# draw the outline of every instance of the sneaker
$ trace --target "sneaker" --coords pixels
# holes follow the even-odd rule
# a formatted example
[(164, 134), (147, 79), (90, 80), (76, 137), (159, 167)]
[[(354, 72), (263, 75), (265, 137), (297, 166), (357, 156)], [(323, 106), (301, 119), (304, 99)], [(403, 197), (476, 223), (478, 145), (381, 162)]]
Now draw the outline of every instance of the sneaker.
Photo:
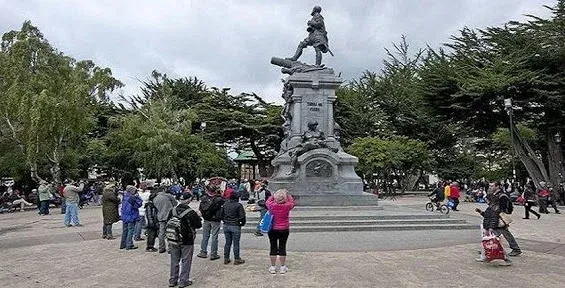
[(102, 239), (106, 239), (107, 237), (107, 235), (103, 235), (102, 238)]
[(268, 270), (270, 273), (271, 274), (276, 274), (276, 267), (274, 266), (270, 266)]
[(179, 284), (173, 283), (171, 283), (167, 286), (170, 287), (175, 287)]
[(510, 266), (512, 265), (512, 261), (508, 259), (505, 259), (504, 262), (500, 263), (500, 266)]
[(77, 227), (81, 227), (84, 225), (80, 224), (77, 224), (73, 226)]
[(200, 252), (197, 256), (199, 258), (207, 258), (207, 256), (208, 258), (207, 253)]
[(281, 266), (280, 268), (280, 272), (278, 273), (282, 274), (286, 274), (286, 273), (288, 270), (289, 269), (285, 266)]
[(162, 254), (168, 251), (165, 249), (161, 249), (163, 250), (158, 250), (158, 253)]
[(238, 265), (246, 263), (245, 262), (245, 260), (241, 259), (235, 259), (234, 261), (234, 265)]
[(193, 285), (193, 281), (189, 280), (186, 285), (179, 285), (179, 288), (182, 288)]
[(211, 256), (210, 259), (211, 260), (213, 261), (214, 260), (220, 259), (221, 257), (217, 255), (213, 256)]
[(258, 237), (263, 236), (265, 235), (260, 232), (256, 231), (254, 234), (256, 236), (260, 236)]
[(137, 246), (133, 246), (131, 247), (127, 247), (124, 249), (129, 250), (134, 250), (139, 248)]
[(155, 248), (146, 248), (146, 252), (156, 252), (159, 251)]
[(486, 258), (479, 257), (481, 258), (476, 258), (475, 261), (478, 262), (485, 262)]
[(519, 250), (512, 250), (509, 254), (508, 252), (508, 256), (513, 257), (521, 255), (523, 253)]
[(224, 264), (228, 264), (232, 261), (230, 259), (224, 259)]

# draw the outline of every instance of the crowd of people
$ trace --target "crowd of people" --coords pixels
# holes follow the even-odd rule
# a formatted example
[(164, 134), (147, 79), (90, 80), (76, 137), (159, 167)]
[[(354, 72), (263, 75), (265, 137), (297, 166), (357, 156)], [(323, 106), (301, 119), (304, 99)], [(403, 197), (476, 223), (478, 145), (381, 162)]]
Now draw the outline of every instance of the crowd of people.
[[(221, 258), (218, 248), (219, 231), (221, 227), (225, 238), (223, 253), (224, 264), (232, 264), (232, 254), (234, 266), (244, 264), (245, 260), (241, 258), (240, 249), (241, 229), (247, 222), (246, 212), (240, 200), (248, 197), (242, 189), (229, 183), (223, 189), (218, 185), (204, 185), (204, 192), (199, 197), (200, 202), (197, 210), (193, 210), (189, 205), (195, 197), (190, 186), (179, 192), (175, 186), (156, 186), (151, 182), (142, 182), (137, 185), (120, 186), (112, 181), (105, 186), (102, 195), (102, 211), (103, 215), (102, 238), (110, 240), (114, 239), (112, 232), (112, 224), (122, 221), (122, 233), (119, 248), (126, 250), (137, 250), (136, 241), (146, 241), (146, 252), (169, 253), (171, 261), (169, 283), (169, 287), (185, 287), (191, 285), (190, 273), (194, 251), (194, 240), (197, 234), (196, 230), (202, 229), (202, 239), (197, 257), (213, 261)], [(268, 233), (270, 244), (270, 265), (268, 271), (273, 274), (277, 273), (277, 259), (280, 263), (279, 274), (287, 273), (286, 260), (286, 245), (289, 235), (289, 214), (294, 206), (294, 198), (285, 190), (279, 190), (271, 195), (267, 181), (263, 181), (253, 190), (250, 202), (255, 203), (259, 215), (263, 216), (268, 209), (274, 215), (272, 227)], [(264, 236), (257, 228), (255, 235)], [(247, 181), (243, 181), (244, 186)]]

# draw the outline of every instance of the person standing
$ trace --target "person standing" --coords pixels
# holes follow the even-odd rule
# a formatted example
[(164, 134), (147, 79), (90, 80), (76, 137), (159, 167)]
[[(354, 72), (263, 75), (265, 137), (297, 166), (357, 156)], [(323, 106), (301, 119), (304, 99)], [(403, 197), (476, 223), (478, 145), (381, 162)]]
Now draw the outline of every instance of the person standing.
[(550, 188), (549, 191), (550, 195), (548, 201), (548, 206), (551, 205), (551, 206), (554, 210), (556, 214), (561, 214), (557, 207), (557, 203), (559, 202), (559, 196), (560, 198), (559, 192), (552, 188)]
[(202, 221), (200, 217), (189, 205), (193, 197), (191, 193), (183, 193), (180, 197), (180, 202), (178, 206), (174, 208), (172, 214), (178, 216), (180, 219), (180, 233), (182, 241), (181, 243), (177, 243), (169, 242), (169, 247), (171, 260), (169, 284), (169, 287), (174, 287), (178, 285), (181, 287), (189, 286), (193, 284), (190, 278), (191, 265), (192, 263), (194, 248), (194, 240), (196, 236), (196, 229), (202, 228)]
[(529, 219), (530, 215), (530, 213), (534, 214), (537, 218), (538, 219), (540, 219), (541, 215), (532, 209), (532, 205), (533, 207), (537, 201), (536, 200), (536, 196), (534, 192), (531, 187), (528, 186), (524, 192), (523, 196), (525, 201), (524, 203), (525, 211), (525, 217), (522, 219)]
[(262, 219), (266, 213), (267, 211), (266, 200), (270, 198), (271, 197), (271, 193), (269, 189), (268, 188), (268, 181), (264, 180), (261, 184), (260, 188), (258, 188), (256, 193), (257, 201), (257, 206), (259, 209), (260, 216), (259, 221), (256, 228), (255, 235), (256, 236), (263, 236), (263, 235), (260, 230), (260, 224)]
[(133, 185), (128, 185), (126, 189), (122, 203), (121, 211), (122, 229), (122, 233), (120, 245), (120, 249), (124, 249), (128, 250), (137, 249), (138, 247), (134, 245), (133, 240), (133, 236), (136, 223), (139, 221), (139, 209), (142, 204), (142, 200), (137, 194), (137, 189)]
[(220, 189), (217, 187), (208, 186), (206, 194), (202, 196), (199, 208), (203, 219), (203, 235), (201, 243), (201, 249), (197, 257), (202, 258), (207, 258), (207, 248), (210, 235), (212, 238), (210, 249), (211, 249), (210, 260), (215, 260), (220, 259), (218, 252), (218, 236), (220, 228), (221, 214), (221, 206), (226, 202), (222, 197)]
[(165, 253), (166, 251), (165, 239), (166, 225), (167, 222), (170, 218), (172, 209), (177, 206), (177, 202), (174, 196), (173, 196), (165, 191), (167, 190), (160, 186), (160, 192), (153, 199), (153, 203), (158, 211), (157, 217), (159, 225), (159, 231), (158, 235), (159, 241), (159, 253)]
[(450, 182), (449, 180), (445, 182), (444, 191), (444, 199), (449, 199), (450, 195)]
[[(513, 206), (508, 195), (503, 192), (500, 186), (500, 183), (496, 183), (494, 187), (494, 194), (498, 199), (498, 211), (501, 213), (505, 213), (509, 215), (513, 213)], [(522, 254), (521, 250), (518, 244), (513, 235), (509, 230), (509, 226), (507, 225), (503, 227), (497, 227), (494, 231), (495, 235), (498, 236), (503, 235), (508, 242), (511, 249), (512, 249), (508, 256), (518, 256)]]
[(82, 226), (79, 221), (78, 208), (78, 204), (80, 200), (79, 192), (80, 193), (84, 190), (84, 182), (80, 181), (79, 186), (73, 185), (75, 183), (68, 184), (64, 189), (63, 193), (66, 200), (66, 209), (64, 218), (64, 222), (65, 226), (70, 227), (71, 225), (71, 220), (75, 226)]
[(142, 205), (139, 209), (140, 219), (140, 221), (136, 222), (135, 230), (134, 235), (134, 241), (143, 241), (146, 239), (141, 237), (142, 231), (144, 227), (145, 229), (146, 224), (145, 211), (146, 211), (145, 206), (148, 202), (151, 194), (149, 190), (148, 191), (148, 186), (149, 186), (147, 182), (142, 182), (140, 185), (139, 197), (142, 199)]
[(44, 180), (40, 180), (40, 185), (38, 188), (38, 200), (39, 198), (40, 204), (39, 215), (49, 215), (49, 208), (51, 195), (49, 191), (48, 183)]
[(452, 209), (454, 211), (459, 211), (457, 208), (459, 204), (460, 192), (459, 184), (457, 182), (453, 182), (450, 186), (449, 193), (449, 199), (453, 201), (454, 203), (454, 205)]
[(241, 227), (245, 225), (246, 219), (245, 211), (242, 204), (238, 200), (238, 195), (235, 193), (231, 193), (230, 196), (229, 201), (223, 204), (221, 208), (221, 218), (223, 221), (223, 230), (225, 238), (224, 255), (224, 264), (228, 264), (231, 262), (230, 257), (230, 251), (233, 243), (234, 265), (239, 265), (246, 262), (240, 258), (240, 247)]
[(103, 188), (102, 197), (102, 202), (103, 224), (102, 232), (103, 234), (102, 238), (110, 240), (114, 239), (112, 231), (112, 225), (120, 220), (119, 209), (120, 200), (118, 197), (115, 187), (115, 183), (111, 182)]
[(280, 274), (284, 274), (287, 272), (286, 261), (286, 245), (289, 235), (290, 222), (289, 217), (290, 211), (294, 208), (295, 204), (293, 197), (284, 189), (276, 191), (274, 195), (269, 198), (266, 203), (268, 209), (273, 215), (273, 222), (271, 230), (268, 233), (270, 244), (270, 257), (271, 265), (268, 271), (272, 274), (276, 274), (276, 262), (278, 256), (280, 263)]
[[(495, 231), (500, 228), (498, 226), (500, 219), (500, 211), (498, 205), (498, 200), (497, 196), (493, 194), (488, 194), (486, 201), (488, 205), (487, 209), (483, 212), (478, 208), (475, 209), (476, 212), (480, 213), (483, 218), (482, 228), (483, 232), (483, 236), (493, 233), (496, 235)], [(484, 250), (485, 249), (481, 249), (481, 256), (475, 260), (479, 262), (483, 262), (487, 259)], [(505, 252), (504, 262), (504, 266), (508, 266), (512, 263)]]

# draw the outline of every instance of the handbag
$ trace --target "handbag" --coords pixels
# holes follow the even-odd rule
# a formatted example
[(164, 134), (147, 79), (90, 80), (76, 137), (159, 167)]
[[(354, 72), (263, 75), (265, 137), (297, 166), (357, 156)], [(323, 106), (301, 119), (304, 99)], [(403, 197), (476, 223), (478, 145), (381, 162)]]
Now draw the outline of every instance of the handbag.
[(273, 223), (273, 216), (270, 211), (267, 211), (261, 220), (259, 224), (260, 228), (260, 231), (263, 233), (267, 233), (271, 230)]
[(500, 228), (508, 227), (507, 226), (513, 222), (513, 220), (510, 215), (502, 212), (501, 214), (500, 212), (498, 226)]
[(486, 262), (489, 262), (493, 260), (501, 259), (505, 259), (505, 256), (503, 248), (500, 242), (500, 239), (491, 233), (489, 231), (488, 234), (482, 238), (482, 245), (485, 251)]

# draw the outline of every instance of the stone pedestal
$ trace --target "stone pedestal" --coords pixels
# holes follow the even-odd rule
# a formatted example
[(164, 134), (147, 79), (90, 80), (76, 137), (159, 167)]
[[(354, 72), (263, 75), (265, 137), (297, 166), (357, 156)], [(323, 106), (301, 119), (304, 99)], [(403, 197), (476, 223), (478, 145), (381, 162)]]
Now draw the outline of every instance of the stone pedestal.
[[(288, 93), (286, 109), (290, 113), (287, 118), (286, 137), (281, 145), (281, 152), (272, 162), (275, 170), (269, 182), (270, 190), (286, 189), (296, 196), (299, 205), (326, 206), (377, 206), (377, 197), (363, 192), (363, 184), (359, 176), (355, 174), (354, 167), (359, 162), (357, 158), (344, 152), (341, 148), (333, 116), (333, 104), (336, 99), (335, 91), (343, 82), (341, 78), (335, 76), (332, 69), (327, 69), (301, 73), (294, 73), (286, 79), (292, 94)], [(324, 142), (328, 148), (320, 148), (308, 151), (298, 157), (297, 162), (298, 169), (292, 173), (292, 160), (291, 155), (304, 140), (303, 135), (308, 129), (308, 123), (318, 122), (318, 130), (322, 132), (325, 137)]]

